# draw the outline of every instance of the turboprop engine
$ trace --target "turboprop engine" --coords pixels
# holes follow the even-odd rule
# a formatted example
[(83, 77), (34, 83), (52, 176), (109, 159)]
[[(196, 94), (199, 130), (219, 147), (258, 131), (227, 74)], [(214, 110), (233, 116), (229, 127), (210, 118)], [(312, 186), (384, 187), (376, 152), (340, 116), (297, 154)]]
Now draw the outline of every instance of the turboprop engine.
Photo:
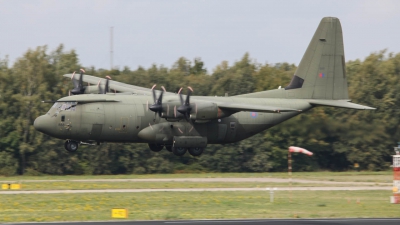
[(188, 92), (185, 101), (181, 93), (182, 87), (178, 92), (180, 99), (180, 104), (176, 101), (170, 101), (167, 103), (163, 103), (163, 95), (165, 91), (165, 87), (162, 87), (162, 91), (157, 99), (154, 87), (155, 89), (155, 84), (152, 88), (153, 94), (154, 104), (148, 107), (152, 111), (159, 115), (161, 118), (165, 118), (169, 121), (179, 120), (185, 118), (189, 122), (194, 121), (200, 123), (207, 122), (214, 119), (218, 119), (226, 117), (231, 115), (235, 112), (219, 108), (217, 104), (212, 102), (204, 101), (199, 100), (194, 103), (190, 103), (190, 97), (193, 90), (191, 87), (188, 87)]
[(103, 80), (99, 80), (98, 84), (95, 86), (84, 86), (83, 83), (83, 78), (85, 71), (84, 69), (80, 69), (80, 74), (79, 79), (74, 79), (75, 74), (76, 75), (75, 71), (72, 75), (71, 78), (74, 88), (70, 91), (70, 95), (89, 94), (105, 94), (110, 91), (109, 88), (109, 82), (112, 78), (110, 76), (106, 76), (106, 82), (104, 85), (100, 82)]

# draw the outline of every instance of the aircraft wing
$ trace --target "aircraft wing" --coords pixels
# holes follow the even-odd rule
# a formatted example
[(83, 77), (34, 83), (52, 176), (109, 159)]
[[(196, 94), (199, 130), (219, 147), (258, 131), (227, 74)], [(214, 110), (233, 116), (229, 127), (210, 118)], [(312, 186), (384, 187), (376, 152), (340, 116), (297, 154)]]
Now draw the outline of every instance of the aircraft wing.
[(61, 100), (51, 101), (42, 101), (42, 103), (48, 103), (65, 102), (74, 102), (83, 104), (86, 103), (90, 103), (107, 102), (120, 102), (116, 100), (102, 99), (84, 99), (80, 100), (72, 99), (59, 99)]
[[(114, 90), (118, 92), (128, 92), (136, 94), (147, 95), (151, 95), (153, 91), (149, 88), (145, 88), (133, 85), (126, 84), (121, 82), (110, 80), (109, 82), (109, 86), (111, 90)], [(94, 85), (102, 84), (105, 84), (106, 80), (106, 79), (85, 74), (83, 77), (83, 82), (85, 82)], [(78, 80), (79, 80), (80, 74), (75, 74), (73, 79)], [(65, 77), (71, 78), (73, 74), (64, 74), (66, 75), (62, 75)]]
[(253, 105), (245, 104), (229, 103), (217, 103), (217, 104), (219, 108), (238, 112), (240, 111), (259, 112), (273, 113), (288, 112), (299, 112), (303, 110), (301, 110), (288, 108), (284, 108), (275, 106)]

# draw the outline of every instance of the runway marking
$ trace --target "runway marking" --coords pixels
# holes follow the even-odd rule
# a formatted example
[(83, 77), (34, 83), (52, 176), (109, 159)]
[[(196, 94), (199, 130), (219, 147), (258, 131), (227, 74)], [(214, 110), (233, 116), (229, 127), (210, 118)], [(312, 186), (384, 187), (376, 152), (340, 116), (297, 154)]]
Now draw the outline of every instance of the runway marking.
[[(2, 180), (1, 182), (5, 183), (24, 182), (22, 183), (33, 182), (256, 182), (265, 183), (269, 182), (274, 183), (284, 183), (290, 181), (285, 178), (153, 178), (131, 179), (120, 179), (82, 179), (50, 180)], [(365, 185), (385, 185), (392, 186), (392, 182), (387, 183), (365, 182), (344, 182), (311, 180), (301, 179), (292, 179), (293, 182), (300, 183), (307, 183), (330, 184)]]
[[(82, 190), (49, 190), (15, 191), (0, 191), (0, 194), (60, 194), (67, 193), (71, 194), (88, 193), (120, 193), (155, 192), (189, 192), (222, 191), (265, 191), (265, 187), (263, 188), (188, 188), (154, 189), (104, 189)], [(295, 187), (291, 188), (287, 187), (278, 187), (276, 191), (286, 191), (290, 190), (297, 191), (302, 191), (306, 190), (315, 191), (345, 191), (368, 190), (391, 190), (391, 187), (387, 187), (353, 186), (351, 187)]]

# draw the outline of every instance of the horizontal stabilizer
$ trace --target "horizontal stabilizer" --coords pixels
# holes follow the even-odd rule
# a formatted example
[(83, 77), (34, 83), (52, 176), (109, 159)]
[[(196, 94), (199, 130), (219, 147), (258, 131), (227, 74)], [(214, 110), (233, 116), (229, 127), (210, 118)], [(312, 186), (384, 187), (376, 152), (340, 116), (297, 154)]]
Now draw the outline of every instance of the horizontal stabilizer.
[(309, 101), (310, 104), (316, 106), (327, 106), (336, 107), (353, 109), (366, 110), (374, 110), (375, 108), (370, 107), (362, 105), (349, 102), (349, 100), (313, 100)]
[(219, 108), (234, 111), (238, 111), (236, 112), (243, 111), (260, 112), (271, 113), (290, 112), (298, 112), (302, 110), (288, 108), (284, 108), (273, 106), (252, 105), (245, 104), (227, 103), (217, 103)]

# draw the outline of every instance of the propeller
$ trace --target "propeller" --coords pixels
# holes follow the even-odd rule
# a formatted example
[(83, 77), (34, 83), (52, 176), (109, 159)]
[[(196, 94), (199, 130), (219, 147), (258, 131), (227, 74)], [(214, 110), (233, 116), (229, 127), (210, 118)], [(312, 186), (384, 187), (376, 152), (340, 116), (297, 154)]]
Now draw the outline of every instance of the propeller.
[(98, 86), (100, 95), (101, 94), (105, 94), (109, 92), (109, 82), (112, 78), (109, 76), (104, 77), (106, 78), (106, 83), (103, 90), (102, 86), (101, 88), (100, 82), (99, 80)]
[(181, 107), (180, 105), (177, 109), (177, 111), (184, 115), (187, 121), (190, 122), (190, 114), (192, 107), (190, 105), (190, 96), (193, 91), (194, 90), (190, 87), (188, 87), (188, 92), (185, 101), (183, 99), (181, 92), (182, 89), (180, 89), (178, 93), (180, 97), (181, 103)]
[(84, 69), (80, 69), (80, 75), (79, 80), (74, 79), (75, 73), (75, 71), (71, 77), (74, 88), (69, 92), (72, 93), (73, 95), (77, 95), (82, 94), (85, 92), (85, 87), (83, 85), (83, 75), (85, 72), (85, 70)]
[(162, 90), (158, 98), (156, 98), (156, 94), (155, 90), (156, 84), (150, 89), (152, 89), (154, 104), (153, 104), (150, 106), (149, 107), (150, 110), (156, 113), (161, 117), (162, 109), (163, 111), (162, 104), (162, 100), (164, 92), (166, 92), (165, 88), (162, 85)]

